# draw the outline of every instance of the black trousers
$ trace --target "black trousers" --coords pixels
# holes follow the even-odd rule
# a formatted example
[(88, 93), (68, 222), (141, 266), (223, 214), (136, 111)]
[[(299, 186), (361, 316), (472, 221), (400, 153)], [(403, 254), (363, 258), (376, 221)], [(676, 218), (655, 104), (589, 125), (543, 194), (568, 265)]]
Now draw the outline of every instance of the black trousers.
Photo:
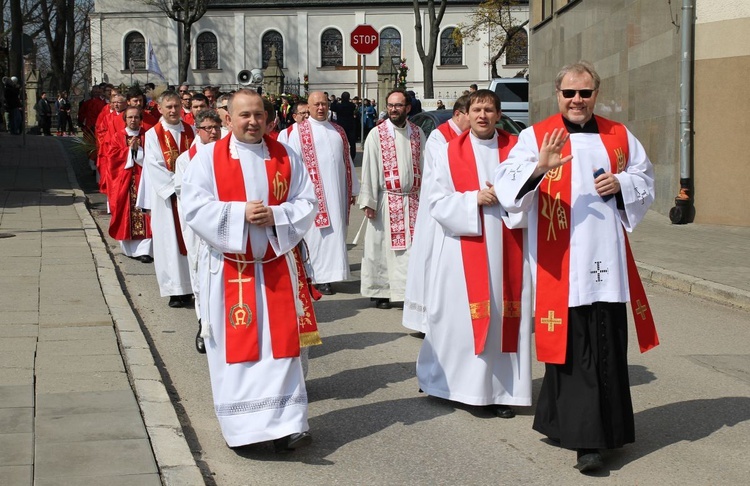
[(40, 121), (41, 131), (46, 135), (51, 135), (51, 123), (52, 119), (51, 115), (42, 115)]
[(569, 309), (568, 339), (566, 361), (563, 365), (546, 364), (543, 382), (532, 428), (569, 449), (605, 449), (618, 448), (635, 440), (633, 408), (630, 392), (627, 358), (627, 318), (626, 303), (598, 303)]

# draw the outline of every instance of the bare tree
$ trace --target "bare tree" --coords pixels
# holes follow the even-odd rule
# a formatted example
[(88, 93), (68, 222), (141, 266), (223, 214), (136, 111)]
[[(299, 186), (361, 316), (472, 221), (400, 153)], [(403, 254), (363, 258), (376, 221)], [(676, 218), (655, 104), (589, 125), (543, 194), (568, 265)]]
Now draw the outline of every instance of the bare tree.
[(521, 3), (529, 3), (516, 0), (487, 0), (477, 6), (476, 11), (469, 15), (469, 22), (459, 24), (454, 33), (455, 42), (468, 41), (479, 41), (483, 39), (482, 34), (487, 32), (491, 34), (488, 44), (490, 51), (494, 53), (489, 60), (491, 67), (491, 76), (495, 78), (499, 77), (497, 66), (498, 60), (512, 47), (517, 34), (529, 23), (528, 19), (522, 22), (518, 21), (514, 15)]
[(435, 0), (427, 0), (427, 15), (429, 23), (429, 30), (428, 37), (429, 41), (427, 53), (425, 52), (423, 40), (422, 12), (420, 6), (420, 0), (413, 0), (413, 6), (415, 18), (416, 45), (418, 54), (422, 63), (423, 68), (424, 90), (424, 98), (434, 98), (434, 82), (433, 75), (435, 58), (438, 51), (438, 40), (441, 24), (447, 4), (447, 0), (439, 0), (439, 7), (436, 13), (436, 4)]
[(147, 5), (155, 6), (160, 10), (169, 18), (182, 25), (182, 39), (180, 47), (179, 68), (179, 83), (187, 81), (187, 74), (191, 57), (191, 35), (192, 25), (202, 18), (206, 11), (210, 0), (141, 0)]
[(42, 27), (48, 50), (51, 73), (49, 90), (55, 93), (60, 90), (69, 91), (72, 84), (75, 60), (75, 46), (76, 42), (75, 29), (75, 0), (41, 0)]

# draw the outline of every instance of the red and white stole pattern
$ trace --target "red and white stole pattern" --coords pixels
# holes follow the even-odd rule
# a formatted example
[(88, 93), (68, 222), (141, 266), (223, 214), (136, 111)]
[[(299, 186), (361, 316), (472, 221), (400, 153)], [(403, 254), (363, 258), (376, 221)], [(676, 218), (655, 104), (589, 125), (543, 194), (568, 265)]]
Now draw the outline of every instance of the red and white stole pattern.
[(454, 129), (450, 121), (446, 121), (438, 126), (437, 129), (443, 136), (446, 142), (447, 143), (460, 136)]
[[(315, 316), (304, 270), (298, 248), (293, 250), (296, 269), (296, 282), (292, 277), (287, 259), (284, 255), (277, 256), (269, 243), (264, 254), (262, 266), (273, 354), (275, 359), (300, 356), (300, 345), (320, 344)], [(225, 330), (226, 363), (239, 363), (259, 360), (259, 325), (257, 317), (257, 298), (255, 290), (255, 263), (249, 235), (244, 254), (224, 254)], [(221, 201), (247, 201), (244, 176), (239, 159), (231, 157), (230, 147), (233, 137), (228, 136), (215, 143), (213, 157), (214, 171), (218, 197)], [(263, 141), (268, 149), (270, 158), (265, 160), (268, 189), (268, 206), (279, 205), (287, 200), (291, 181), (291, 162), (284, 146), (268, 137), (264, 137)], [(298, 318), (295, 301), (296, 297), (300, 299), (304, 314)]]
[[(463, 267), (474, 338), (475, 355), (479, 355), (484, 351), (490, 320), (490, 293), (488, 252), (483, 211), (480, 207), (480, 217), (482, 230), (479, 236), (460, 236)], [(517, 352), (520, 326), (521, 295), (523, 280), (523, 233), (521, 229), (508, 229), (503, 223), (502, 228), (503, 273), (503, 318), (500, 348), (502, 352)], [(448, 161), (454, 186), (457, 192), (479, 191), (483, 186), (479, 180), (470, 132), (466, 131), (448, 144)], [(505, 162), (510, 151), (517, 141), (517, 137), (498, 129), (498, 163)]]
[[(573, 164), (570, 163), (547, 172), (540, 186), (538, 210), (537, 260), (537, 281), (535, 319), (537, 356), (540, 361), (553, 364), (564, 364), (566, 360), (568, 316), (570, 248), (571, 187)], [(644, 352), (659, 344), (653, 318), (626, 234), (623, 229), (626, 248), (626, 256), (631, 303), (640, 350)], [(610, 159), (610, 172), (618, 173), (625, 169), (629, 160), (629, 149), (626, 129), (623, 125), (595, 115), (600, 136)], [(545, 133), (550, 133), (555, 129), (566, 129), (561, 115), (557, 114), (535, 125), (534, 130), (539, 148)], [(565, 157), (571, 154), (571, 145), (569, 140), (563, 148), (560, 156)]]
[(394, 136), (391, 134), (388, 121), (377, 126), (380, 143), (380, 147), (387, 194), (390, 222), (391, 250), (406, 250), (405, 197), (408, 197), (409, 207), (409, 230), (411, 238), (413, 237), (419, 201), (419, 191), (421, 184), (421, 171), (420, 167), (421, 149), (420, 129), (414, 124), (407, 121), (407, 125), (411, 132), (410, 136), (411, 158), (414, 176), (411, 191), (407, 194), (402, 193)]
[[(179, 146), (170, 131), (165, 129), (162, 123), (158, 123), (154, 126), (167, 169), (171, 172), (175, 172), (175, 165), (177, 158), (191, 146), (194, 138), (194, 133), (192, 127), (182, 120), (182, 131)], [(174, 224), (179, 251), (181, 255), (187, 255), (187, 251), (182, 234), (177, 205), (177, 199), (174, 193), (170, 198)]]

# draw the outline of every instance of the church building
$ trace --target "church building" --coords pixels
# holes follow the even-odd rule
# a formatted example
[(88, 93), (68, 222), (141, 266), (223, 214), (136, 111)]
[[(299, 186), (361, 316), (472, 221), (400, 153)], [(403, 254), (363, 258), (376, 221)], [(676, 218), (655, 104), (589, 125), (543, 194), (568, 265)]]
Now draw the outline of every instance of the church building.
[[(377, 67), (389, 55), (397, 65), (405, 58), (407, 88), (415, 91), (421, 99), (424, 94), (422, 65), (417, 51), (413, 2), (409, 0), (209, 0), (208, 11), (193, 26), (190, 41), (192, 48), (187, 81), (193, 86), (215, 85), (227, 91), (239, 87), (238, 75), (241, 71), (266, 68), (274, 51), (285, 76), (285, 91), (296, 92), (324, 90), (336, 95), (344, 91), (370, 98), (376, 98)], [(138, 1), (96, 0), (94, 13), (90, 16), (91, 32), (92, 82), (106, 81), (115, 84), (136, 82), (178, 84), (178, 54), (182, 39), (181, 26), (157, 8)], [(489, 86), (490, 74), (489, 59), (492, 55), (485, 41), (457, 45), (452, 38), (453, 30), (473, 12), (480, 1), (450, 0), (441, 24), (434, 70), (434, 95), (448, 103), (474, 83), (481, 87)], [(379, 47), (371, 54), (364, 56), (366, 88), (364, 93), (359, 92), (362, 61), (350, 44), (350, 33), (360, 24), (370, 24), (380, 35)], [(523, 48), (514, 50), (497, 64), (502, 77), (511, 77), (528, 68), (528, 32), (522, 31), (519, 40)], [(146, 70), (147, 49), (150, 44), (164, 80)], [(429, 44), (429, 21), (426, 2), (420, 2), (425, 51)], [(520, 2), (515, 13), (521, 23), (529, 18), (528, 1)]]

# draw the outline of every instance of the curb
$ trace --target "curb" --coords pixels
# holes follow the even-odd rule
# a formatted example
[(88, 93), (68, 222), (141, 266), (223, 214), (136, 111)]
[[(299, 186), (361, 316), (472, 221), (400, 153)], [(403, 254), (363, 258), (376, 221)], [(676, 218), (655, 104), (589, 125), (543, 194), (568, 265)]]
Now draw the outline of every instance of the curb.
[(750, 292), (707, 280), (647, 264), (640, 262), (636, 262), (641, 278), (645, 281), (722, 304), (738, 307), (750, 311)]
[(86, 206), (86, 198), (78, 183), (67, 152), (63, 147), (63, 152), (66, 159), (68, 176), (73, 192), (74, 204), (94, 260), (101, 289), (115, 327), (123, 359), (143, 418), (163, 484), (167, 486), (204, 486), (205, 482), (187, 443), (177, 416), (155, 362), (150, 348), (132, 308), (125, 297), (115, 270), (115, 265), (96, 224)]

